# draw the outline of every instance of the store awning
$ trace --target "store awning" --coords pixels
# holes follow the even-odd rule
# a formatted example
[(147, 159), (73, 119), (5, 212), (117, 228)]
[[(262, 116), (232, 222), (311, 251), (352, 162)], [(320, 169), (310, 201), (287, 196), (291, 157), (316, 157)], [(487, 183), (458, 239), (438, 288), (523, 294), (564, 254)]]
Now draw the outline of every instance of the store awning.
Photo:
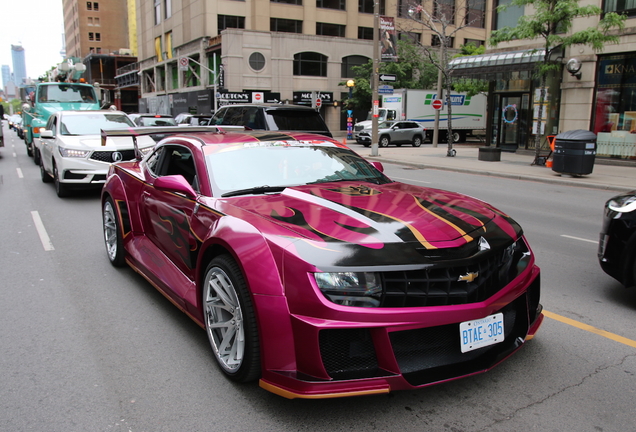
[(529, 50), (466, 56), (455, 58), (449, 62), (450, 73), (455, 77), (476, 78), (488, 80), (499, 79), (510, 79), (511, 72), (522, 71), (530, 71), (534, 69), (536, 62), (543, 61), (544, 59), (545, 50), (540, 49), (538, 50)]

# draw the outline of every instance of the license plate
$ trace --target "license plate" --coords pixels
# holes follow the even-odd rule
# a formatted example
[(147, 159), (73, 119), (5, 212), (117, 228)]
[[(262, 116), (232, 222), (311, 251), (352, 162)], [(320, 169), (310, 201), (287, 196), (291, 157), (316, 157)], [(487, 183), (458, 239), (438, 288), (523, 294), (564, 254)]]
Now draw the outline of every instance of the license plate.
[(461, 352), (463, 353), (502, 342), (504, 339), (504, 330), (503, 313), (498, 313), (479, 319), (460, 323), (460, 342)]

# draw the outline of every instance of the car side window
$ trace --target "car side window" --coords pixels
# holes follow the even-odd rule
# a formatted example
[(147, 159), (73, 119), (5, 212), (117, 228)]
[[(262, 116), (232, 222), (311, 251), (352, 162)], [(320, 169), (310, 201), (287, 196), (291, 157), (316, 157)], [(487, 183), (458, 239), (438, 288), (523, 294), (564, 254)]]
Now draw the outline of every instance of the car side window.
[(47, 130), (51, 130), (54, 137), (55, 135), (56, 137), (57, 125), (57, 117), (55, 116), (51, 116), (48, 121), (46, 127)]
[[(158, 176), (175, 175), (182, 175), (192, 186), (195, 190), (199, 191), (198, 179), (192, 153), (188, 148), (180, 146), (164, 146), (159, 149), (149, 158), (147, 163), (150, 170)], [(161, 149), (163, 154), (157, 156), (156, 160), (153, 161), (153, 158)], [(155, 163), (151, 166), (151, 162)]]

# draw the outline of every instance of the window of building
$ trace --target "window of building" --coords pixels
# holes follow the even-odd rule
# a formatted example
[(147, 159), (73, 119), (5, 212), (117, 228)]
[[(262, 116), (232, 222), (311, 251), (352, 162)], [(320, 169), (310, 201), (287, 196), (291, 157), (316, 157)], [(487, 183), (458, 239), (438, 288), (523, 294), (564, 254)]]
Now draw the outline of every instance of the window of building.
[(94, 53), (95, 51), (95, 47), (89, 47), (89, 51), (90, 53)]
[(479, 47), (485, 44), (485, 41), (481, 40), (473, 39), (466, 39), (465, 37), (464, 41), (464, 45), (472, 44), (473, 45), (476, 47)]
[(160, 24), (161, 20), (161, 0), (154, 0), (154, 24), (156, 25)]
[(97, 54), (101, 54), (102, 52), (102, 51), (101, 47), (97, 47), (96, 46), (95, 51)]
[(436, 0), (434, 3), (434, 8), (433, 14), (435, 18), (442, 20), (449, 24), (455, 24), (455, 0)]
[(93, 26), (93, 19), (92, 17), (88, 17), (87, 19), (88, 23), (88, 26)]
[(636, 16), (636, 0), (605, 0), (603, 7), (604, 13), (612, 12), (616, 12), (620, 14), (624, 14), (628, 16)]
[(316, 0), (316, 7), (320, 8), (324, 8), (342, 10), (346, 10), (346, 1), (344, 0)]
[[(431, 40), (431, 46), (436, 47), (440, 46), (441, 45), (439, 36), (437, 35), (432, 35)], [(454, 37), (447, 37), (447, 47), (451, 47), (450, 48), (454, 47), (455, 39)]]
[(155, 53), (158, 62), (162, 62), (164, 60), (163, 57), (163, 49), (162, 40), (161, 36), (155, 38)]
[(92, 32), (90, 32), (89, 31), (88, 36), (89, 41), (93, 41), (95, 40), (94, 37), (94, 33)]
[(165, 0), (165, 19), (167, 19), (171, 17), (172, 15), (172, 0)]
[(245, 29), (245, 17), (239, 16), (221, 15), (217, 15), (218, 34), (220, 34), (224, 29), (229, 28), (234, 28)]
[(319, 53), (313, 52), (303, 52), (294, 55), (293, 71), (293, 75), (298, 76), (318, 76), (327, 77), (327, 57)]
[[(495, 18), (493, 21), (493, 29), (497, 30), (506, 27), (516, 27), (518, 20), (524, 13), (524, 8), (521, 6), (509, 6), (505, 11), (499, 12), (495, 8)], [(510, 4), (511, 0), (496, 0), (497, 6)]]
[(86, 5), (87, 5), (87, 10), (92, 10), (92, 2), (88, 1)]
[(166, 32), (164, 36), (165, 44), (165, 55), (166, 59), (171, 59), (173, 58), (172, 51), (172, 32), (170, 31), (171, 32)]
[[(413, 1), (407, 0), (398, 0), (398, 17), (406, 18), (410, 18), (409, 11), (409, 9), (414, 5)], [(416, 19), (420, 19), (421, 15), (419, 12), (415, 17)]]
[(99, 3), (97, 2), (93, 2), (93, 10), (95, 11), (99, 11)]
[(365, 27), (358, 27), (358, 39), (371, 40), (373, 40), (373, 28)]
[(485, 28), (485, 0), (467, 0), (466, 20), (465, 24), (470, 27)]
[(99, 33), (95, 33), (95, 40), (97, 41), (101, 41), (101, 34)]
[(259, 71), (263, 69), (265, 65), (265, 58), (263, 54), (259, 52), (255, 52), (250, 55), (249, 60), (249, 64), (252, 69), (256, 71)]
[[(366, 13), (373, 14), (374, 12), (374, 0), (358, 0), (358, 4), (359, 12), (362, 13)], [(385, 0), (380, 0), (380, 12), (379, 10), (380, 15), (385, 15)]]
[(366, 65), (370, 59), (366, 57), (357, 55), (352, 55), (342, 58), (341, 75), (342, 78), (355, 78), (356, 76), (352, 68), (358, 66)]
[(323, 23), (317, 22), (316, 25), (316, 34), (319, 35), (331, 36), (340, 37), (345, 37), (345, 26), (336, 24), (327, 23)]
[(100, 26), (100, 18), (96, 17), (93, 18), (94, 26)]
[(185, 87), (193, 87), (202, 85), (199, 79), (201, 75), (201, 67), (199, 63), (199, 54), (190, 56), (195, 61), (189, 62), (188, 70), (182, 72), (183, 74), (183, 82)]
[(283, 3), (297, 5), (303, 5), (302, 0), (271, 0), (271, 2)]
[(398, 40), (404, 40), (414, 44), (420, 43), (421, 39), (421, 33), (411, 32), (399, 32), (398, 35)]
[(270, 18), (270, 31), (286, 32), (295, 33), (302, 33), (302, 21), (278, 18)]

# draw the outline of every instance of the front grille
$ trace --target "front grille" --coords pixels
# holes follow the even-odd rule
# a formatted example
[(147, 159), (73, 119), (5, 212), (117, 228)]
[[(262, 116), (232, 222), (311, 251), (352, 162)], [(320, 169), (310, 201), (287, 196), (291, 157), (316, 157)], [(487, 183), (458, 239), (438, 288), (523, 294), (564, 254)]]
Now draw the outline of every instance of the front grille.
[(368, 329), (329, 329), (320, 331), (319, 341), (321, 356), (325, 369), (331, 378), (338, 379), (355, 379), (376, 376), (378, 372), (378, 364), (372, 339)]
[(521, 345), (528, 329), (527, 309), (526, 296), (522, 296), (500, 311), (504, 316), (504, 326), (505, 340), (500, 343), (464, 353), (461, 353), (459, 323), (404, 331), (393, 332), (389, 335), (395, 357), (401, 372), (407, 381), (414, 386), (440, 381), (481, 371), (491, 367)]
[(354, 130), (356, 131), (360, 131), (364, 129), (364, 127), (362, 126), (354, 126)]
[[(90, 159), (102, 162), (110, 163), (114, 162), (112, 155), (116, 152), (110, 151), (95, 151), (91, 154)], [(133, 149), (129, 150), (124, 150), (118, 151), (122, 156), (122, 161), (127, 161), (135, 159), (135, 153)]]

